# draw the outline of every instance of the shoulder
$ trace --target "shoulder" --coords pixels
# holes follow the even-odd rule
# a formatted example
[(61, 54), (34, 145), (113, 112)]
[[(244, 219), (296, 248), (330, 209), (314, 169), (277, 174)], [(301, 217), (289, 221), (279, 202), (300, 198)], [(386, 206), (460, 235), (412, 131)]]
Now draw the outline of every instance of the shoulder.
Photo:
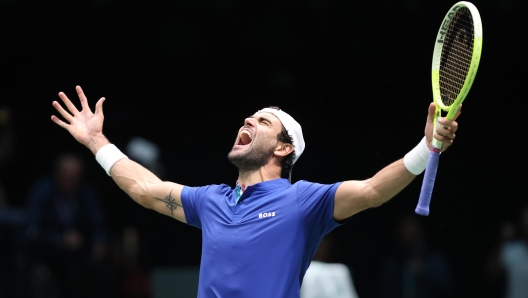
[(525, 250), (526, 248), (527, 250), (526, 245), (523, 241), (519, 240), (514, 240), (507, 242), (503, 247), (502, 251), (503, 255), (506, 255), (517, 254)]
[(42, 177), (35, 181), (31, 186), (28, 193), (26, 193), (27, 199), (27, 207), (31, 209), (34, 208), (41, 208), (43, 204), (50, 202), (55, 192), (55, 185), (51, 177)]
[(299, 188), (311, 188), (309, 187), (315, 188), (319, 188), (332, 187), (340, 185), (343, 182), (329, 183), (320, 183), (303, 180), (300, 180), (291, 185)]
[(528, 246), (523, 241), (516, 239), (518, 240), (513, 240), (508, 242), (502, 247), (501, 254), (501, 258), (504, 265), (509, 266), (514, 266), (518, 262), (517, 260), (528, 251)]
[(205, 196), (224, 195), (232, 192), (233, 188), (228, 185), (224, 184), (210, 184), (212, 185), (198, 186), (184, 186), (181, 194), (182, 198), (186, 198), (196, 196)]
[(233, 189), (232, 187), (226, 184), (209, 184), (211, 185), (197, 186), (185, 186), (184, 185), (183, 190), (190, 191), (196, 191), (215, 192), (219, 192), (232, 191)]
[(300, 180), (292, 185), (297, 191), (299, 194), (303, 194), (307, 195), (317, 193), (328, 193), (332, 195), (334, 195), (338, 187), (342, 182), (340, 182), (329, 184), (325, 184)]
[(31, 191), (34, 195), (35, 192), (40, 193), (47, 193), (52, 191), (54, 187), (54, 183), (52, 178), (48, 176), (47, 176), (37, 179), (31, 186)]
[(91, 198), (93, 197), (97, 197), (98, 195), (98, 191), (96, 187), (91, 183), (88, 181), (82, 181), (82, 184), (80, 189), (83, 195)]

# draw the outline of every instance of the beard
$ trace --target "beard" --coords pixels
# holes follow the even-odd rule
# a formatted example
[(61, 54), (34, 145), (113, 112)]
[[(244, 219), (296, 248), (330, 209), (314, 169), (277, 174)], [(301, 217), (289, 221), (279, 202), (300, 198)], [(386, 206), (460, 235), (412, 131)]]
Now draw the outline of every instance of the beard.
[(228, 155), (228, 160), (236, 166), (240, 172), (248, 172), (255, 171), (267, 164), (267, 163), (272, 156), (275, 149), (275, 144), (269, 141), (260, 141), (257, 139), (250, 149), (244, 152), (236, 152), (230, 151)]

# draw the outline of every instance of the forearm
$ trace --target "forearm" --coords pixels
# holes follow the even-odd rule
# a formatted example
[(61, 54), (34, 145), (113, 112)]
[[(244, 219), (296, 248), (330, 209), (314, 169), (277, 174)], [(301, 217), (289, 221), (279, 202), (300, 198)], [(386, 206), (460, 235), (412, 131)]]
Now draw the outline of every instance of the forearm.
[[(160, 179), (147, 169), (135, 162), (127, 158), (123, 158), (115, 163), (111, 170), (111, 176), (118, 186), (130, 196), (134, 201), (147, 208), (151, 208), (156, 196), (155, 193), (155, 185), (163, 182)], [(157, 197), (162, 197), (167, 194), (163, 194)]]
[(361, 181), (352, 180), (343, 182), (338, 188), (336, 192), (333, 217), (337, 220), (343, 220), (357, 213), (366, 209), (379, 206), (388, 201), (397, 194), (404, 188), (418, 175), (425, 169), (429, 150), (424, 140), (403, 158), (392, 163), (381, 170), (370, 179)]
[[(145, 207), (149, 208), (153, 197), (151, 187), (152, 184), (161, 183), (162, 181), (151, 172), (139, 164), (127, 158), (122, 158), (115, 163), (110, 169), (109, 173), (118, 186), (130, 196), (136, 202)], [(100, 134), (91, 138), (90, 142), (86, 146), (91, 150), (93, 154), (97, 156), (97, 152), (104, 146), (110, 144), (107, 138), (104, 135)]]
[(387, 166), (366, 182), (370, 193), (369, 198), (371, 206), (379, 206), (388, 201), (406, 187), (416, 176), (409, 171), (404, 164), (403, 159), (400, 159)]
[(420, 143), (401, 159), (394, 162), (380, 171), (373, 177), (366, 182), (371, 193), (369, 197), (373, 206), (378, 206), (388, 201), (402, 190), (418, 175), (425, 169), (429, 154), (429, 148), (424, 137)]
[(143, 166), (129, 159), (116, 147), (108, 142), (109, 141), (101, 135), (89, 142), (87, 146), (96, 156), (96, 158), (108, 175), (110, 175), (117, 185), (131, 197), (136, 202), (146, 208), (152, 209), (163, 214), (170, 216), (183, 222), (186, 222), (185, 215), (181, 200), (181, 193), (184, 185), (171, 182), (163, 181)]
[(122, 158), (114, 164), (111, 170), (111, 176), (118, 186), (122, 189), (135, 201), (144, 207), (151, 209), (163, 214), (174, 218), (185, 223), (186, 219), (181, 199), (182, 185), (175, 183), (166, 181), (162, 181), (151, 172), (137, 163), (127, 158)]

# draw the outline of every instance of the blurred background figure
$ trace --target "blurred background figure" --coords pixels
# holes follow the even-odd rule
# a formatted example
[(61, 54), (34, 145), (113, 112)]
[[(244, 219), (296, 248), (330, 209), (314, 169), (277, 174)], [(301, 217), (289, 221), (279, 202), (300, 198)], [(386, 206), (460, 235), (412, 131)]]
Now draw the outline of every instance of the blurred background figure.
[(380, 287), (380, 297), (383, 298), (389, 297), (394, 298), (428, 298), (453, 297), (453, 283), (447, 260), (438, 252), (431, 249), (427, 244), (424, 235), (424, 229), (420, 222), (420, 217), (414, 214), (409, 214), (402, 218), (397, 229), (396, 234), (398, 241), (398, 248), (393, 256), (390, 256), (383, 264)]
[(111, 292), (111, 283), (104, 271), (104, 262), (107, 256), (107, 245), (102, 212), (99, 205), (99, 198), (92, 187), (83, 179), (84, 165), (80, 157), (73, 154), (63, 154), (57, 158), (54, 171), (52, 175), (36, 181), (32, 188), (27, 201), (27, 223), (26, 236), (28, 240), (27, 252), (31, 293), (30, 297), (94, 297), (109, 296)]
[(16, 251), (14, 243), (14, 240), (17, 229), (24, 219), (23, 212), (17, 209), (13, 209), (5, 185), (5, 179), (9, 173), (6, 166), (14, 159), (15, 147), (15, 136), (13, 124), (13, 114), (10, 108), (0, 106), (0, 297), (9, 297), (13, 295), (11, 284), (15, 282), (13, 273), (15, 265), (15, 260), (14, 256)]
[(515, 238), (517, 231), (515, 224), (511, 222), (503, 222), (498, 227), (497, 233), (498, 235), (498, 240), (492, 248), (487, 261), (484, 265), (483, 278), (486, 281), (485, 292), (489, 294), (489, 297), (505, 297), (505, 276), (501, 260), (501, 252), (505, 244)]
[(329, 234), (322, 239), (317, 251), (304, 277), (300, 292), (300, 298), (358, 298), (349, 268), (345, 264), (335, 263), (339, 252), (334, 239)]
[(140, 232), (134, 226), (128, 226), (123, 231), (121, 237), (117, 243), (115, 251), (115, 258), (117, 266), (117, 297), (130, 298), (147, 298), (151, 296), (151, 287), (150, 276), (142, 263), (142, 252), (140, 236)]
[(4, 186), (2, 182), (2, 177), (5, 173), (4, 169), (6, 164), (13, 158), (14, 152), (14, 134), (12, 116), (11, 110), (6, 107), (0, 107), (0, 174), (0, 209), (7, 206), (8, 202), (7, 195)]
[(499, 233), (499, 240), (495, 250), (493, 250), (488, 267), (488, 275), (490, 283), (494, 285), (491, 290), (495, 290), (500, 297), (513, 298), (523, 298), (528, 297), (528, 204), (521, 208), (519, 219), (518, 229), (514, 223), (506, 222), (501, 225)]

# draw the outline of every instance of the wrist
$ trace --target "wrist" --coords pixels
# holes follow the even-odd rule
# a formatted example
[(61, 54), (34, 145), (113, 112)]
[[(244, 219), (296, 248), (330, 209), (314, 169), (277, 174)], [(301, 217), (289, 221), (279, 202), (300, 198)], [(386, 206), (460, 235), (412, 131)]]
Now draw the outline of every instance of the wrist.
[(87, 149), (88, 148), (95, 156), (99, 150), (104, 146), (110, 144), (109, 140), (101, 133), (100, 134), (96, 134), (92, 136), (92, 137), (86, 145)]
[(410, 152), (405, 155), (404, 160), (404, 164), (408, 171), (415, 175), (419, 175), (425, 170), (430, 150), (425, 137), (424, 137), (417, 146), (410, 151)]
[(124, 154), (113, 144), (108, 143), (103, 146), (96, 152), (95, 156), (97, 161), (103, 168), (108, 175), (111, 176), (110, 172), (115, 163), (121, 159), (129, 157)]

